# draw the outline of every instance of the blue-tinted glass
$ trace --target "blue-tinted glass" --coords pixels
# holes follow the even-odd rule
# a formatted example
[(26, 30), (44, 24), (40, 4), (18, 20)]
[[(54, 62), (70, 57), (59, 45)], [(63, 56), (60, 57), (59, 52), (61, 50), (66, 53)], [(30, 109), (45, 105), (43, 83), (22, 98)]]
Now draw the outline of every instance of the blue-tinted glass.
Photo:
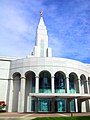
[(75, 101), (73, 99), (70, 103), (70, 112), (75, 112)]
[(72, 79), (70, 80), (69, 81), (69, 87), (70, 93), (75, 93), (74, 82)]
[(35, 111), (35, 100), (32, 100), (31, 109), (31, 111)]
[(66, 100), (64, 99), (59, 99), (61, 98), (57, 99), (56, 100), (56, 105), (55, 103), (56, 106), (55, 107), (57, 108), (56, 112), (66, 112)]
[(58, 78), (55, 78), (55, 92), (58, 93), (65, 93), (65, 80), (61, 78), (62, 79)]
[(39, 82), (39, 92), (42, 93), (50, 93), (51, 91), (51, 81), (50, 74), (47, 73), (49, 72), (44, 72), (40, 75)]
[(41, 112), (49, 112), (50, 111), (51, 103), (50, 105), (50, 100), (45, 98), (45, 99), (42, 98), (38, 100), (38, 111)]
[(35, 93), (35, 77), (33, 77), (32, 80), (32, 93)]

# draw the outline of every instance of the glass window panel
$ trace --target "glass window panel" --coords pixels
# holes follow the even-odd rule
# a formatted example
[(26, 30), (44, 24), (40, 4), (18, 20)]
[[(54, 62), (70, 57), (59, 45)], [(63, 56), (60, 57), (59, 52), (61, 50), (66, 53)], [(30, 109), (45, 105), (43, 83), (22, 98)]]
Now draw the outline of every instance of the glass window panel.
[(65, 82), (64, 75), (63, 75), (60, 73), (56, 73), (55, 78), (55, 92), (58, 93), (65, 93)]
[(45, 98), (46, 99), (42, 98), (40, 99), (38, 99), (38, 111), (41, 112), (47, 112), (51, 111), (51, 101), (50, 100)]
[(70, 112), (75, 112), (75, 100), (72, 100), (70, 103)]
[(50, 93), (51, 91), (51, 77), (49, 73), (47, 72), (43, 72), (40, 74), (39, 83), (39, 92), (42, 93)]

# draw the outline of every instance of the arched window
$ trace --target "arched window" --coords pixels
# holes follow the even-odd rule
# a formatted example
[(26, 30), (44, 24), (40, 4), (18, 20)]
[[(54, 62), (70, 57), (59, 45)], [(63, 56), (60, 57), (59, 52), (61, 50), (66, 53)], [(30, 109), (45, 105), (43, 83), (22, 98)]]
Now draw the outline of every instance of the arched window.
[(66, 75), (62, 72), (56, 72), (55, 75), (55, 81), (54, 79), (55, 85), (55, 93), (65, 93), (66, 91), (66, 82), (65, 78), (66, 80)]
[(86, 76), (83, 74), (80, 76), (81, 84), (81, 89), (82, 93), (88, 93), (87, 86)]
[(69, 89), (70, 93), (79, 93), (79, 89), (78, 76), (77, 77), (76, 73), (73, 73), (73, 72), (69, 74)]
[[(26, 113), (27, 109), (28, 105), (27, 107), (28, 104), (27, 104), (29, 93), (35, 93), (35, 73), (33, 71), (29, 71), (25, 73), (26, 80), (25, 85), (25, 106), (24, 110)], [(34, 108), (35, 104), (34, 106), (33, 104), (33, 110)]]
[(42, 71), (41, 73), (40, 71), (39, 78), (39, 92), (42, 93), (50, 93), (51, 91), (51, 74), (47, 71)]

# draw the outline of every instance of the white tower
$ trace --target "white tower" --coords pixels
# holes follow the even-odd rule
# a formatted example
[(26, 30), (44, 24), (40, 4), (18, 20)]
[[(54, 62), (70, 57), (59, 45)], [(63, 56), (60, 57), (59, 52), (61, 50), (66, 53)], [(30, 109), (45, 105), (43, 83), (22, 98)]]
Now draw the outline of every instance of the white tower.
[(52, 57), (52, 49), (50, 48), (48, 48), (48, 39), (47, 30), (43, 20), (43, 12), (41, 9), (40, 14), (40, 20), (39, 24), (37, 28), (36, 35), (36, 41), (35, 46), (33, 52), (33, 56), (38, 57)]

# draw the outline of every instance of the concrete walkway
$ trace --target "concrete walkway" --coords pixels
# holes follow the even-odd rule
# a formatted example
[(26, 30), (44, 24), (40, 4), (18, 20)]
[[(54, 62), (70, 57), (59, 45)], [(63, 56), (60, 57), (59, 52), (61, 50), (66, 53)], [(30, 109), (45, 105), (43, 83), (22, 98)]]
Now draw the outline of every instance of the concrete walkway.
[(0, 113), (0, 120), (31, 120), (35, 118), (37, 117), (32, 116), (32, 114), (18, 113), (13, 113), (15, 112), (11, 113)]
[(63, 117), (76, 116), (90, 116), (90, 112), (86, 113), (45, 113), (47, 114), (41, 113), (16, 113), (12, 112), (10, 113), (4, 112), (6, 113), (0, 113), (0, 120), (31, 120), (38, 117)]

